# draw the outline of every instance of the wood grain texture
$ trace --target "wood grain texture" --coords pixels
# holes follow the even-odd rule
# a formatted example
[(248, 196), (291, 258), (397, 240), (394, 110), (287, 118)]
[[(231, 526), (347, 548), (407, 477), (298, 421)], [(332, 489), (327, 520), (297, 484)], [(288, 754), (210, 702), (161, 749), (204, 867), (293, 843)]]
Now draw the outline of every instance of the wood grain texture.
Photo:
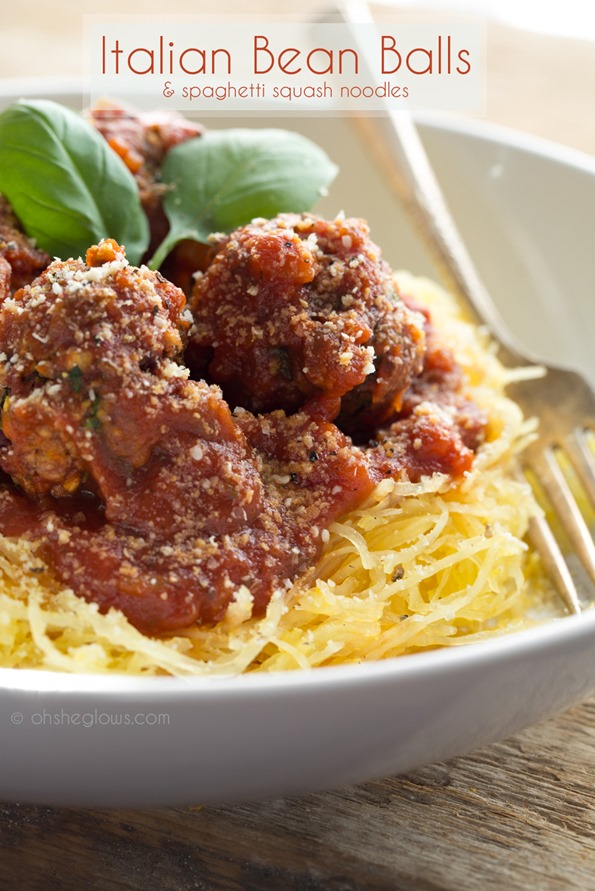
[(403, 777), (394, 777), (303, 798), (204, 808), (134, 811), (87, 811), (0, 804), (0, 889), (79, 891), (83, 887), (118, 890), (131, 889), (257, 891), (292, 889), (299, 891), (523, 891), (588, 891), (595, 888), (595, 700), (591, 700), (563, 715), (474, 754), (424, 768)]

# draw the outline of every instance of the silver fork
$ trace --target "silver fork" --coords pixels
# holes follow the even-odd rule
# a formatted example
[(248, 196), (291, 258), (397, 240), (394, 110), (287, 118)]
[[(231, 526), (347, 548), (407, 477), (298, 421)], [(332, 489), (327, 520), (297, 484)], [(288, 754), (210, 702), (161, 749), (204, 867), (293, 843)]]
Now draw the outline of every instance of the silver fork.
[[(544, 491), (575, 556), (566, 558), (558, 540), (545, 516), (533, 519), (529, 531), (531, 543), (541, 556), (545, 568), (569, 611), (575, 613), (582, 612), (581, 602), (569, 563), (575, 568), (580, 563), (588, 579), (586, 600), (595, 601), (595, 543), (558, 459), (564, 456), (574, 469), (586, 496), (595, 508), (595, 457), (589, 447), (588, 436), (595, 433), (595, 394), (587, 382), (577, 373), (539, 361), (520, 346), (508, 331), (479, 276), (448, 208), (409, 112), (386, 109), (384, 116), (360, 117), (358, 122), (384, 169), (389, 182), (396, 190), (434, 255), (451, 289), (459, 296), (470, 315), (489, 332), (499, 346), (499, 356), (507, 367), (545, 368), (545, 376), (519, 381), (510, 386), (509, 393), (528, 417), (536, 416), (539, 422), (539, 436), (523, 453), (520, 460), (522, 472), (530, 472)], [(357, 23), (373, 23), (366, 0), (346, 0), (340, 6), (343, 17), (352, 27), (352, 35), (357, 39)]]

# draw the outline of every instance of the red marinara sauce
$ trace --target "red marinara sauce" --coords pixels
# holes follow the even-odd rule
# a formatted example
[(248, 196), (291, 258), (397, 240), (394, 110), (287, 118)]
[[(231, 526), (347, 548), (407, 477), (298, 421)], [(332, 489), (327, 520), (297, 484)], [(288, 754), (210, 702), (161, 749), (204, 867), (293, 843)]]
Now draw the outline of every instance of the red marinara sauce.
[(128, 266), (120, 246), (108, 241), (88, 251), (86, 261), (55, 262), (30, 286), (20, 291), (0, 308), (0, 346), (5, 356), (0, 381), (4, 389), (0, 465), (13, 481), (5, 484), (0, 507), (0, 526), (4, 534), (29, 536), (63, 583), (104, 609), (116, 606), (142, 631), (157, 632), (221, 620), (240, 586), (250, 589), (256, 613), (263, 611), (274, 590), (285, 587), (319, 556), (322, 530), (333, 518), (367, 495), (374, 483), (363, 456), (335, 426), (299, 414), (288, 419), (282, 411), (269, 420), (233, 416), (217, 386), (191, 380), (181, 361), (185, 296), (156, 273)]
[[(462, 394), (462, 376), (453, 356), (444, 349), (428, 315), (392, 296), (392, 279), (361, 224), (327, 224), (308, 216), (277, 226), (230, 236), (238, 246), (214, 262), (213, 289), (227, 279), (226, 260), (241, 271), (241, 288), (233, 293), (235, 319), (242, 319), (242, 300), (252, 301), (255, 288), (277, 288), (299, 307), (293, 335), (288, 343), (276, 343), (282, 333), (274, 318), (259, 317), (265, 341), (252, 358), (246, 382), (213, 379), (205, 362), (217, 342), (216, 312), (201, 306), (204, 284), (193, 296), (191, 314), (182, 291), (154, 271), (129, 266), (122, 248), (109, 239), (89, 249), (85, 260), (58, 261), (0, 305), (0, 386), (3, 392), (0, 447), (0, 532), (29, 538), (60, 581), (103, 610), (118, 607), (141, 632), (160, 633), (221, 620), (242, 586), (252, 594), (255, 615), (263, 613), (275, 590), (285, 589), (318, 560), (327, 525), (363, 501), (383, 477), (415, 479), (437, 471), (459, 476), (470, 468), (486, 419)], [(283, 369), (300, 367), (309, 327), (318, 334), (322, 352), (311, 351), (312, 374), (287, 376)], [(204, 351), (202, 379), (193, 379), (185, 359), (187, 339)], [(264, 274), (262, 260), (250, 260), (250, 245), (257, 243), (259, 258), (270, 249), (279, 267)], [(361, 413), (362, 428), (357, 443), (352, 439), (354, 414)], [(384, 386), (383, 369), (392, 375), (394, 392)], [(351, 370), (343, 357), (350, 349), (355, 359)], [(343, 332), (354, 336), (342, 352)], [(341, 263), (342, 273), (328, 272), (334, 263)], [(388, 333), (387, 325), (402, 324), (400, 331)], [(267, 405), (256, 405), (261, 389)], [(339, 282), (349, 285), (346, 301)]]

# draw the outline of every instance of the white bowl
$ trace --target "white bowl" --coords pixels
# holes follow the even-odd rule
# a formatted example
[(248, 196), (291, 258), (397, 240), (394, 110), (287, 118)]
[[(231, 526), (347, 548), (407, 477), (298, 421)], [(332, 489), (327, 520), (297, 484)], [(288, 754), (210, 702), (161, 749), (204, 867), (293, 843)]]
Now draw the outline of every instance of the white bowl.
[[(34, 803), (89, 806), (137, 806), (224, 802), (307, 793), (404, 771), (485, 745), (577, 702), (595, 688), (595, 611), (480, 644), (388, 660), (380, 663), (265, 676), (195, 679), (74, 676), (30, 671), (0, 670), (0, 799)], [(479, 124), (424, 117), (419, 123), (423, 137), (457, 219), (484, 278), (513, 331), (534, 351), (577, 367), (594, 379), (592, 283), (595, 279), (595, 253), (592, 249), (592, 215), (595, 204), (595, 160), (559, 147)], [(340, 163), (342, 172), (324, 208), (369, 218), (374, 236), (393, 265), (432, 274), (431, 264), (347, 121), (296, 118), (279, 123), (312, 135)], [(80, 98), (68, 85), (50, 91), (45, 83), (0, 88), (1, 103), (26, 92), (80, 105)]]

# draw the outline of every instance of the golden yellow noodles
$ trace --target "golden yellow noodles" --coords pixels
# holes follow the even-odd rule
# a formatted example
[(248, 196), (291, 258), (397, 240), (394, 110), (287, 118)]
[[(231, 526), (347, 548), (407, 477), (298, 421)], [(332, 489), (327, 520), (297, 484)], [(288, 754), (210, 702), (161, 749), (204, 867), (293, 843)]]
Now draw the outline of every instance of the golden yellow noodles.
[(474, 641), (527, 625), (532, 608), (546, 596), (546, 585), (523, 539), (531, 515), (538, 511), (529, 486), (514, 479), (514, 457), (536, 430), (503, 391), (515, 374), (501, 367), (483, 334), (460, 319), (453, 300), (434, 284), (402, 273), (397, 276), (406, 291), (431, 309), (433, 322), (465, 371), (469, 395), (489, 414), (488, 437), (475, 459), (473, 471), (461, 482), (437, 474), (418, 483), (383, 481), (368, 502), (330, 527), (323, 557), (307, 579), (274, 596), (264, 619), (251, 619), (249, 591), (240, 591), (225, 620), (214, 628), (195, 628), (180, 636), (157, 639), (142, 635), (118, 612), (101, 615), (95, 606), (58, 587), (26, 542), (0, 538), (0, 665), (74, 672), (192, 675), (287, 670), (359, 662)]

